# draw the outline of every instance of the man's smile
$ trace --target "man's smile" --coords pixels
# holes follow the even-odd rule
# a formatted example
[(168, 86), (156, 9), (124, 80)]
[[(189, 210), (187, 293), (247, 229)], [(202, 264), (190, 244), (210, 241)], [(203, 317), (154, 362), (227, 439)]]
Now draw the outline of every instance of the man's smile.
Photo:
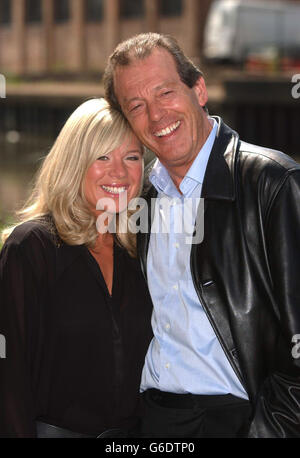
[(153, 134), (157, 137), (163, 137), (167, 135), (168, 135), (176, 130), (180, 126), (181, 122), (179, 120), (174, 123), (168, 126), (167, 127), (156, 132)]

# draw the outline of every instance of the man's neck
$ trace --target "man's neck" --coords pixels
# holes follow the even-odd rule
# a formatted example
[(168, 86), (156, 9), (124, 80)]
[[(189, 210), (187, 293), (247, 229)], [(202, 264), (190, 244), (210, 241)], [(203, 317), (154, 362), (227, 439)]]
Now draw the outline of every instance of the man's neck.
[(201, 146), (195, 152), (194, 156), (192, 160), (183, 164), (177, 165), (176, 164), (173, 166), (169, 164), (166, 164), (162, 163), (166, 168), (174, 184), (179, 192), (181, 193), (180, 186), (181, 183), (183, 179), (192, 165), (196, 158), (206, 142), (212, 130), (213, 126), (212, 126), (210, 121), (207, 119), (207, 123), (205, 123), (205, 129), (206, 131), (204, 136), (204, 140)]

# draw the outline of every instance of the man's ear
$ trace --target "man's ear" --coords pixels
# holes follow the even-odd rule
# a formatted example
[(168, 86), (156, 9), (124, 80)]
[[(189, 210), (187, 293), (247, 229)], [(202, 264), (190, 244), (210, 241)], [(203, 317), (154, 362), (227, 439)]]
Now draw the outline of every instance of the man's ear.
[(193, 89), (195, 93), (200, 106), (204, 107), (207, 104), (208, 98), (207, 90), (205, 82), (203, 77), (201, 76), (200, 76), (193, 86)]

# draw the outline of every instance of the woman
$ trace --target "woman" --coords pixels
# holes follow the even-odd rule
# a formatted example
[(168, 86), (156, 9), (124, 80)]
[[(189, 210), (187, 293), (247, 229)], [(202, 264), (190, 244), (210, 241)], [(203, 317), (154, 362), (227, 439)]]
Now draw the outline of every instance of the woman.
[[(124, 202), (138, 195), (141, 187), (143, 171), (142, 146), (121, 115), (110, 108), (104, 99), (95, 99), (84, 103), (70, 116), (40, 170), (30, 202), (22, 213), (22, 223), (4, 233), (6, 241), (1, 252), (0, 263), (0, 333), (6, 338), (6, 358), (0, 360), (0, 437), (123, 437), (137, 435), (139, 411), (139, 382), (145, 354), (151, 338), (151, 301), (135, 255), (135, 235), (126, 232), (114, 234), (106, 230), (97, 231), (96, 222), (101, 215), (123, 214), (127, 211)], [(109, 204), (98, 206), (102, 199)]]

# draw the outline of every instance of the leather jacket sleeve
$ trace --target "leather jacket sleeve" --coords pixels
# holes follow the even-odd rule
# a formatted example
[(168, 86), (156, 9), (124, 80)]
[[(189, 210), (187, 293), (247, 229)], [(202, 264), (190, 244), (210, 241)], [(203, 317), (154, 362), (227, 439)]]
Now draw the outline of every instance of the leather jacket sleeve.
[(265, 244), (269, 262), (271, 280), (276, 300), (277, 314), (281, 325), (274, 354), (269, 355), (273, 369), (260, 388), (256, 401), (254, 417), (249, 430), (249, 437), (257, 438), (264, 437), (273, 438), (294, 437), (300, 437), (300, 349), (296, 351), (296, 341), (300, 339), (300, 170), (295, 168), (286, 172), (273, 195), (273, 199), (270, 203), (266, 218)]

